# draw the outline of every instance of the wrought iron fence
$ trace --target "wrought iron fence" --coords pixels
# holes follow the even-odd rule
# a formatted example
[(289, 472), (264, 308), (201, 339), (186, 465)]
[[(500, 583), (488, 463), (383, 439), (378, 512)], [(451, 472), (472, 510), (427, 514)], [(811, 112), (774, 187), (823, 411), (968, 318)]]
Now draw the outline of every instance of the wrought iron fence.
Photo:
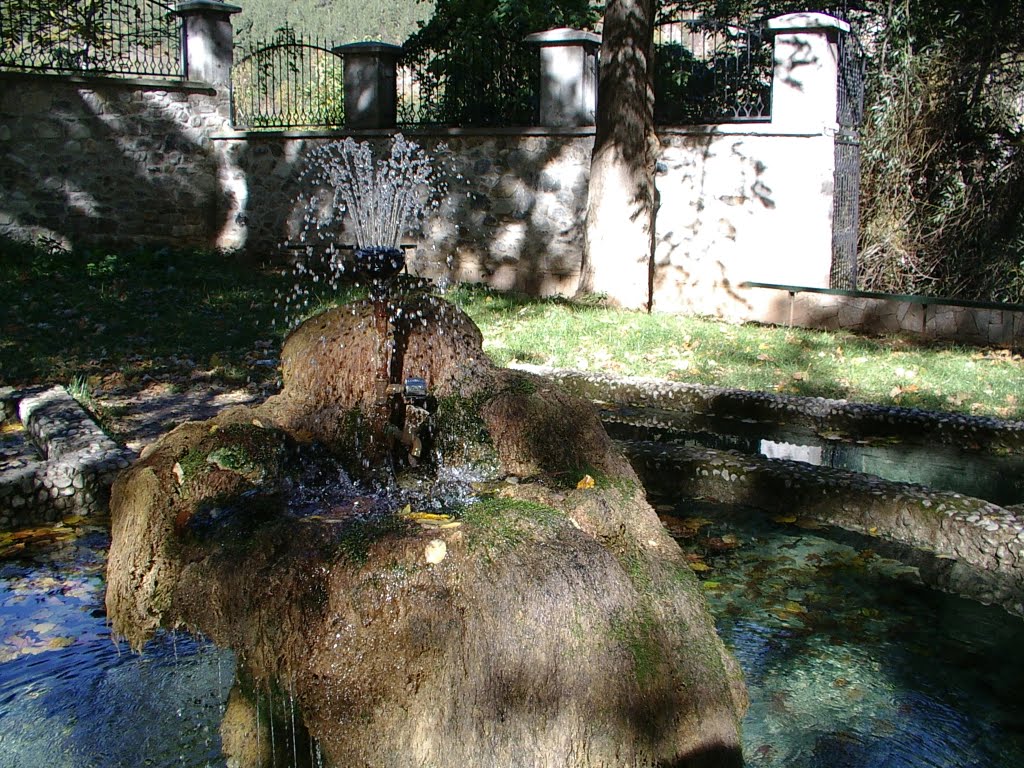
[(344, 124), (344, 73), (342, 57), (333, 52), (334, 45), (320, 40), (307, 41), (299, 38), (286, 28), (273, 41), (256, 43), (250, 53), (242, 53), (232, 68), (232, 100), (233, 122), (236, 127), (248, 130), (299, 128), (337, 128)]
[(837, 121), (839, 128), (835, 141), (835, 153), (832, 258), (829, 287), (856, 290), (858, 281), (859, 216), (861, 166), (860, 127), (863, 121), (864, 95), (865, 56), (856, 33), (841, 33), (838, 38), (838, 76)]
[(35, 0), (3, 0), (0, 4), (0, 69), (66, 74), (73, 73), (171, 78), (185, 77), (181, 44), (181, 21), (173, 13), (172, 7), (157, 0), (71, 0), (67, 2), (42, 4)]
[(536, 48), (518, 40), (498, 39), (469, 39), (463, 45), (442, 50), (411, 51), (404, 56), (398, 74), (398, 121), (401, 125), (518, 126), (535, 124), (539, 113), (539, 61)]
[(837, 121), (842, 129), (858, 129), (863, 122), (864, 112), (864, 92), (866, 57), (856, 32), (840, 34), (838, 40), (838, 90)]
[(655, 33), (655, 64), (654, 68), (655, 116), (656, 123), (678, 125), (767, 120), (771, 117), (771, 91), (773, 60), (772, 42), (759, 26), (748, 27), (700, 19), (671, 19), (659, 23)]

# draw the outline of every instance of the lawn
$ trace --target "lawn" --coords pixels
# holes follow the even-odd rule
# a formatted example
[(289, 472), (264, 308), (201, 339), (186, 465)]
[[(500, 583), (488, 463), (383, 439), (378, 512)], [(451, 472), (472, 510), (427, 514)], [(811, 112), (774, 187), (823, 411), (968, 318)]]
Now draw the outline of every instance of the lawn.
[[(179, 377), (197, 372), (230, 383), (274, 379), (274, 368), (254, 364), (277, 350), (285, 333), (285, 306), (295, 313), (295, 285), (306, 290), (297, 307), (306, 314), (335, 299), (322, 283), (275, 269), (260, 269), (215, 253), (161, 250), (68, 252), (0, 243), (0, 384), (88, 382), (118, 370), (128, 381)], [(1019, 400), (1024, 361), (1006, 350), (922, 343), (907, 339), (723, 323), (711, 319), (618, 311), (593, 302), (535, 299), (462, 285), (447, 294), (478, 323), (485, 336), (485, 350), (499, 364), (527, 363), (801, 395), (813, 395), (1019, 419), (1024, 417), (1024, 405)]]

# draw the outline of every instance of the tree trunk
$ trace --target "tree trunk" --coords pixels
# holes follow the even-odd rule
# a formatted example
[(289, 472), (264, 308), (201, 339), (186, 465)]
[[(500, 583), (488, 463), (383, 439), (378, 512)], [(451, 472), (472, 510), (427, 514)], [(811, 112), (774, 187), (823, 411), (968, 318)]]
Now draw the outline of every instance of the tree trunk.
[(654, 131), (652, 86), (654, 0), (608, 0), (605, 10), (596, 124), (596, 136), (592, 159), (580, 294), (595, 293), (605, 294), (611, 302), (622, 307), (650, 309), (656, 193), (654, 175), (656, 138)]

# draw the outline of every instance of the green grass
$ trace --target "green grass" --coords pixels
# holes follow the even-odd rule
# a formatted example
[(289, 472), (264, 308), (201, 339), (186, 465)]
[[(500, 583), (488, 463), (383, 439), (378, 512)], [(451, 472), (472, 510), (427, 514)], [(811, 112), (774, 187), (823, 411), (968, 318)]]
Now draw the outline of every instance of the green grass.
[(921, 342), (893, 337), (869, 337), (850, 333), (729, 324), (705, 318), (620, 311), (597, 305), (554, 300), (538, 300), (462, 287), (454, 297), (480, 326), (485, 338), (485, 350), (498, 364), (525, 363), (603, 372), (621, 376), (641, 376), (762, 391), (834, 398), (1012, 418), (1024, 418), (1021, 388), (1024, 378), (1022, 357), (1000, 350)]
[(127, 378), (170, 371), (213, 370), (226, 379), (259, 375), (248, 364), (257, 341), (275, 341), (281, 333), (272, 326), (272, 301), (267, 303), (280, 279), (215, 253), (155, 250), (120, 253), (101, 250), (68, 252), (55, 249), (36, 249), (0, 240), (0, 379), (15, 384), (39, 381), (70, 381), (120, 370)]
[[(702, 318), (618, 311), (593, 303), (533, 299), (462, 286), (448, 294), (478, 323), (485, 337), (485, 350), (500, 365), (519, 362), (783, 393), (819, 396), (1024, 419), (1024, 403), (1019, 402), (1024, 364), (1018, 354), (970, 347), (921, 343), (906, 339), (865, 337), (854, 334), (728, 324)], [(275, 377), (274, 368), (254, 366), (255, 359), (275, 356), (285, 332), (283, 297), (294, 289), (296, 277), (244, 264), (221, 253), (161, 250), (64, 252), (54, 248), (34, 248), (0, 240), (0, 385), (76, 381), (79, 389), (96, 378), (120, 371), (129, 382), (150, 375), (184, 375), (199, 370), (232, 384)], [(333, 300), (321, 284), (310, 283), (300, 309), (308, 314)]]

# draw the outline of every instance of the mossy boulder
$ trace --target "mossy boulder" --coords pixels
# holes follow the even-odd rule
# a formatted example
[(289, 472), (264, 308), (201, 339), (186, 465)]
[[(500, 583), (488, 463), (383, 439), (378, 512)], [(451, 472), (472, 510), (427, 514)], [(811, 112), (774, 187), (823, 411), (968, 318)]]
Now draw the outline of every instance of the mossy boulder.
[[(114, 630), (139, 648), (158, 627), (186, 627), (236, 651), (240, 667), (221, 734), (230, 765), (406, 766), (740, 766), (739, 721), (747, 702), (737, 666), (717, 636), (700, 588), (679, 548), (659, 523), (629, 465), (617, 454), (591, 408), (530, 377), (490, 368), (475, 342), (432, 381), (447, 401), (450, 421), (499, 466), (488, 492), (457, 508), (448, 527), (429, 527), (396, 513), (398, 503), (353, 487), (341, 490), (334, 466), (343, 429), (301, 419), (297, 403), (313, 404), (322, 417), (362, 407), (356, 390), (333, 405), (327, 392), (356, 373), (331, 374), (321, 388), (293, 357), (284, 395), (258, 409), (235, 409), (208, 423), (186, 425), (168, 434), (114, 484), (107, 603)], [(321, 494), (302, 490), (311, 473), (333, 480)], [(437, 338), (473, 334), (457, 328), (437, 327)], [(300, 395), (288, 383), (302, 380)]]

